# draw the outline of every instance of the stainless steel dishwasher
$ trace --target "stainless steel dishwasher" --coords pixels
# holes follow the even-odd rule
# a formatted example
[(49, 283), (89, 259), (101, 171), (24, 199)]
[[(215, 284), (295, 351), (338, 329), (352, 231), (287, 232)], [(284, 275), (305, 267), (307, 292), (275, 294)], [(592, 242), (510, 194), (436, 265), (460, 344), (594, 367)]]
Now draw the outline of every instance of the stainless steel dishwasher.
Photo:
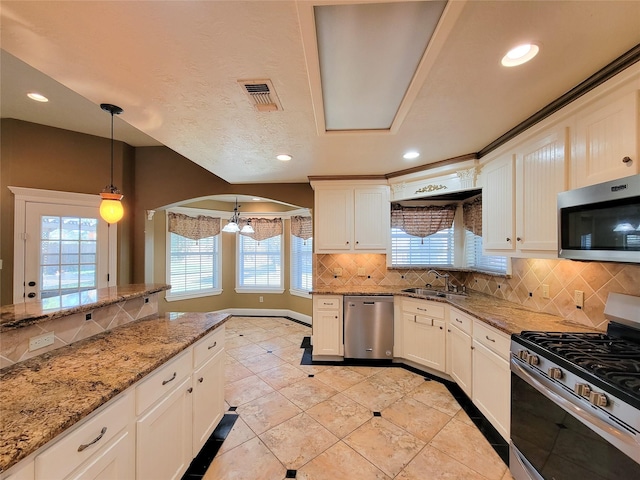
[(344, 358), (363, 359), (393, 359), (393, 339), (394, 335), (393, 322), (394, 311), (393, 306), (393, 296), (344, 296)]

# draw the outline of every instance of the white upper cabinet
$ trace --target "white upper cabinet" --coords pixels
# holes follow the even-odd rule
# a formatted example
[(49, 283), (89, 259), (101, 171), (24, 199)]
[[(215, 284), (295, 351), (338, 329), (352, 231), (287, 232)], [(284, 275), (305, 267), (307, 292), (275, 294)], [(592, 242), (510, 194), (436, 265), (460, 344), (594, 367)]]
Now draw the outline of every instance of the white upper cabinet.
[(485, 165), (482, 171), (483, 197), (483, 238), (485, 250), (503, 255), (534, 256), (553, 257), (557, 256), (557, 194), (565, 189), (566, 130), (563, 126), (547, 131), (516, 146)]
[(390, 214), (389, 189), (388, 185), (356, 184), (350, 182), (348, 186), (344, 184), (338, 186), (334, 181), (330, 185), (314, 182), (313, 187), (315, 191), (314, 204), (314, 248), (316, 253), (386, 253), (387, 244), (390, 233)]
[(606, 98), (576, 113), (576, 124), (574, 158), (572, 165), (572, 189), (616, 179), (640, 173), (639, 113), (639, 92), (635, 90), (615, 100)]
[(516, 234), (515, 243), (516, 249), (525, 252), (551, 252), (555, 257), (557, 253), (557, 194), (565, 190), (566, 129), (561, 127), (525, 143), (516, 149)]
[(483, 188), (482, 200), (483, 216), (483, 245), (486, 250), (512, 251), (514, 247), (514, 232), (515, 198), (514, 159), (512, 154), (506, 154), (491, 161), (483, 167), (481, 176)]

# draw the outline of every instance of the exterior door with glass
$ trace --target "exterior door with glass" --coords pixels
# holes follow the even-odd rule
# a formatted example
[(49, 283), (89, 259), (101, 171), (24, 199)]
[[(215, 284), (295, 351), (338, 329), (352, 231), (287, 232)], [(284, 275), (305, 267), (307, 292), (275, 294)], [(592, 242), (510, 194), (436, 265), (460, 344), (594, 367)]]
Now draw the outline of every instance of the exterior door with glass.
[[(109, 227), (99, 216), (98, 208), (93, 207), (27, 202), (25, 208), (24, 257), (24, 302), (42, 301), (44, 308), (60, 308), (65, 306), (60, 303), (60, 296), (108, 286), (109, 244), (108, 246)], [(17, 284), (13, 290), (19, 289)]]

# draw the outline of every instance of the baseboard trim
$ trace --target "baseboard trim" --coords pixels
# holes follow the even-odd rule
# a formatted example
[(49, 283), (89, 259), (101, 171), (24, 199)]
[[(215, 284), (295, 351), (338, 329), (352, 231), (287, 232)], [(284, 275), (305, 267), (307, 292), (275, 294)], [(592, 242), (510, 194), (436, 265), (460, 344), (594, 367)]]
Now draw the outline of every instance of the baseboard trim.
[(254, 316), (277, 317), (286, 317), (307, 325), (312, 326), (312, 317), (301, 313), (286, 309), (261, 309), (239, 308), (230, 308), (216, 311), (218, 313), (227, 313), (236, 316)]

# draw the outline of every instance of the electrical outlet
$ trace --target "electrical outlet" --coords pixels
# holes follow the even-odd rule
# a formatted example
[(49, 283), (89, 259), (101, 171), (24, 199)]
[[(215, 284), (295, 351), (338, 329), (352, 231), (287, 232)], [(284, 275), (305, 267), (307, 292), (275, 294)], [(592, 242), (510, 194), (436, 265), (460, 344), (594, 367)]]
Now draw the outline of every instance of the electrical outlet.
[(259, 302), (262, 303), (263, 303), (263, 296), (259, 296)]
[(549, 299), (550, 297), (549, 289), (549, 285), (545, 284), (543, 284), (542, 287), (542, 297), (545, 299)]
[(363, 267), (359, 267), (357, 271), (357, 275), (360, 276), (366, 276), (366, 269)]
[(333, 271), (334, 276), (342, 276), (342, 268), (334, 268)]
[(584, 292), (579, 290), (575, 290), (574, 295), (574, 299), (576, 307), (581, 308), (584, 306)]
[(33, 351), (53, 344), (54, 342), (54, 332), (47, 332), (47, 333), (29, 338), (29, 351)]

